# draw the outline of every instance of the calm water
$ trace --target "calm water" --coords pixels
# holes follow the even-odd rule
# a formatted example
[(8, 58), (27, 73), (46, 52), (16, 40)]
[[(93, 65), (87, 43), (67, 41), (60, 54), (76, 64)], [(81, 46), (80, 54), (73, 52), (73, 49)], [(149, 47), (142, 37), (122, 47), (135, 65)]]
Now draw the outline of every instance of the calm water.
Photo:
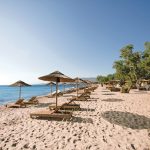
[[(21, 96), (22, 98), (27, 99), (31, 98), (33, 96), (37, 96), (46, 95), (50, 93), (51, 91), (50, 86), (46, 85), (32, 85), (34, 86), (26, 87), (22, 87), (21, 90), (22, 88)], [(2, 86), (0, 86), (0, 105), (5, 104), (9, 102), (12, 102), (17, 100), (19, 96), (19, 87)], [(62, 91), (64, 90), (64, 85), (59, 85), (59, 90)], [(65, 89), (74, 87), (76, 86), (70, 85), (65, 85)], [(52, 91), (54, 92), (56, 88), (55, 84), (53, 87), (52, 85)]]

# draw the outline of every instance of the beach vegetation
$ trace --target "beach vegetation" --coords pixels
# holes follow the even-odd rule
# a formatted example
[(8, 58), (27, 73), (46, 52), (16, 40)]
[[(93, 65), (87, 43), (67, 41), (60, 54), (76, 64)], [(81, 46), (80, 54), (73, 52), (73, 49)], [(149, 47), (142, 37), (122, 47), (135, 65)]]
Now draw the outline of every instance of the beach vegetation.
[(122, 90), (123, 92), (125, 91), (129, 92), (130, 89), (134, 87), (136, 87), (136, 85), (140, 79), (150, 79), (150, 42), (145, 42), (144, 45), (144, 49), (143, 51), (139, 50), (134, 50), (134, 45), (130, 44), (127, 45), (120, 49), (120, 59), (115, 61), (114, 60), (113, 67), (115, 69), (115, 73), (113, 74), (109, 74), (105, 76), (99, 75), (97, 77), (97, 81), (100, 83), (104, 83), (108, 82), (112, 80), (120, 80), (120, 85), (122, 86)]
[(105, 83), (111, 81), (109, 80), (114, 80), (115, 78), (115, 74), (109, 74), (105, 76), (101, 75), (98, 75), (97, 77), (97, 81), (100, 83)]
[(144, 47), (145, 45), (145, 49), (142, 53), (142, 51), (132, 51), (134, 50), (134, 46), (131, 44), (128, 45), (124, 47), (120, 50), (120, 60), (115, 61), (113, 65), (113, 67), (115, 70), (115, 76), (117, 79), (124, 80), (128, 81), (125, 88), (125, 85), (123, 85), (124, 87), (122, 88), (130, 90), (130, 88), (135, 86), (140, 79), (150, 79), (150, 42), (145, 42)]

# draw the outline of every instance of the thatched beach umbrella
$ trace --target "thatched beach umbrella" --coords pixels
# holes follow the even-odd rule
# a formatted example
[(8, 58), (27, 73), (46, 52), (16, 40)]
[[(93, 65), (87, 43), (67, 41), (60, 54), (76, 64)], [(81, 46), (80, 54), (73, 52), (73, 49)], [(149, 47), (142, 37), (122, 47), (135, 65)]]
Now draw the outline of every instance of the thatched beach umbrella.
[(24, 86), (32, 86), (20, 80), (16, 82), (10, 85), (10, 86), (14, 86), (15, 88), (15, 86), (19, 87), (19, 100), (21, 97), (21, 87)]
[(51, 96), (52, 94), (52, 86), (57, 84), (53, 83), (55, 82), (50, 82), (47, 84), (45, 85), (50, 85), (51, 89)]
[(53, 72), (47, 75), (46, 75), (38, 78), (41, 80), (47, 81), (51, 81), (56, 82), (56, 110), (57, 108), (57, 99), (58, 85), (59, 82), (74, 82), (74, 80), (69, 77), (58, 71), (54, 71), (56, 72)]
[(89, 80), (85, 80), (88, 85), (89, 83), (89, 85), (93, 83), (93, 82)]
[(77, 77), (74, 79), (76, 83), (77, 96), (78, 98), (78, 84), (81, 83), (87, 83), (82, 79)]

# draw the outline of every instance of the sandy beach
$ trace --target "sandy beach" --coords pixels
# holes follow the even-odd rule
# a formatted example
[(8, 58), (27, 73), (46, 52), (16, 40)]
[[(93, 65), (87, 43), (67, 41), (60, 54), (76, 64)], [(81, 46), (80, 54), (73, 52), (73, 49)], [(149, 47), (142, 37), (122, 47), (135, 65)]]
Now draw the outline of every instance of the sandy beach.
[[(104, 87), (99, 86), (91, 95), (91, 99), (87, 102), (75, 102), (81, 105), (81, 111), (74, 111), (72, 120), (64, 121), (57, 121), (45, 119), (30, 119), (30, 113), (42, 109), (48, 109), (48, 105), (55, 102), (55, 98), (40, 97), (39, 100), (40, 104), (37, 106), (32, 106), (25, 108), (7, 108), (3, 106), (0, 107), (0, 150), (22, 150), (26, 149), (45, 150), (53, 150), (57, 149), (62, 150), (84, 150), (88, 149), (95, 150), (150, 150), (150, 91), (146, 92), (146, 91), (131, 90), (130, 94), (123, 94), (119, 92), (111, 92)], [(58, 98), (59, 103), (64, 103), (73, 94), (69, 94)]]

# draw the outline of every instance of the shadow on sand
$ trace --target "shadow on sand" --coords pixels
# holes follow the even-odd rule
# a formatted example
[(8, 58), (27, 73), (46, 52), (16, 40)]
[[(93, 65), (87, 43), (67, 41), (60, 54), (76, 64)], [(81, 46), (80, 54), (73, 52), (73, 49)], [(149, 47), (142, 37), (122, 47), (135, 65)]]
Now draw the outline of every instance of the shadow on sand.
[(147, 94), (149, 92), (145, 91), (134, 91), (133, 95), (134, 94)]
[(90, 118), (86, 118), (76, 117), (72, 117), (70, 121), (70, 122), (77, 123), (75, 122), (80, 123), (89, 123), (93, 124), (93, 120)]
[(52, 104), (56, 104), (54, 103), (41, 103), (33, 107), (42, 108), (47, 107)]
[(63, 95), (63, 97), (71, 97), (75, 95), (73, 95)]
[(91, 93), (91, 95), (99, 95), (96, 93)]
[(111, 92), (108, 90), (103, 90), (100, 92)]
[(92, 101), (96, 101), (100, 98), (88, 98), (87, 102), (88, 100), (89, 102)]
[(62, 122), (62, 121), (66, 122), (75, 123), (89, 123), (93, 124), (93, 120), (91, 118), (87, 118), (75, 117), (73, 115), (73, 117), (69, 119), (65, 119), (51, 118), (42, 118), (40, 117), (35, 119), (40, 120), (53, 121), (57, 121)]
[(88, 108), (90, 109), (86, 108), (82, 108), (78, 111), (91, 111), (92, 112), (96, 110), (94, 109), (92, 109)]
[(111, 98), (107, 98), (109, 99), (104, 99), (101, 101), (110, 102), (120, 102), (125, 101), (121, 99)]
[(149, 129), (150, 127), (150, 118), (148, 118), (144, 116), (136, 114), (135, 114), (128, 112), (112, 111), (107, 111), (103, 113), (102, 114), (103, 119), (107, 120), (108, 121), (113, 124), (115, 124), (129, 128), (134, 129)]
[(105, 94), (101, 94), (104, 95), (116, 95), (113, 93), (103, 93)]

